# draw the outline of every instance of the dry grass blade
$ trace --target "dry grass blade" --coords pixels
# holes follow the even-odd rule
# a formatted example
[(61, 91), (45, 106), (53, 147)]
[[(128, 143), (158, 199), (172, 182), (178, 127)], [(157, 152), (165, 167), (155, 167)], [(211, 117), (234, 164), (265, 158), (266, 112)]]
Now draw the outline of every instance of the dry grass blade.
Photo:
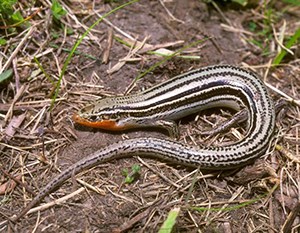
[(285, 233), (293, 232), (292, 229), (292, 225), (294, 222), (297, 216), (298, 214), (299, 216), (300, 210), (300, 202), (298, 202), (296, 206), (292, 209), (287, 218), (284, 224), (283, 223), (282, 232)]
[(50, 202), (34, 208), (30, 209), (27, 214), (31, 214), (36, 212), (45, 210), (50, 208), (56, 205), (59, 205), (63, 203), (77, 195), (78, 195), (84, 191), (86, 190), (84, 189), (86, 188), (82, 187), (77, 190), (63, 197)]
[(128, 53), (124, 58), (120, 59), (118, 63), (114, 65), (111, 69), (107, 70), (107, 73), (110, 74), (111, 74), (118, 71), (119, 70), (125, 65), (127, 61), (131, 59), (140, 49), (142, 49), (148, 38), (147, 37), (142, 41), (143, 42), (137, 45), (138, 46), (133, 45), (134, 47)]
[(8, 68), (13, 60), (17, 55), (26, 42), (31, 35), (35, 32), (36, 28), (34, 26), (29, 28), (28, 29), (26, 35), (24, 36), (18, 45), (11, 54), (4, 65), (1, 67), (0, 72), (1, 73)]

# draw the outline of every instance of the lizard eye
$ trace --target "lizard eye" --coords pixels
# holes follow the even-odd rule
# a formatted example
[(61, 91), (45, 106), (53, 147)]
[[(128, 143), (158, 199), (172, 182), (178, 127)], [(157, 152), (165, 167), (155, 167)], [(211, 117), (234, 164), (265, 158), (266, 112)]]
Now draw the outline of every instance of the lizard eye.
[(98, 120), (99, 119), (97, 115), (92, 115), (89, 117), (90, 121), (94, 122)]

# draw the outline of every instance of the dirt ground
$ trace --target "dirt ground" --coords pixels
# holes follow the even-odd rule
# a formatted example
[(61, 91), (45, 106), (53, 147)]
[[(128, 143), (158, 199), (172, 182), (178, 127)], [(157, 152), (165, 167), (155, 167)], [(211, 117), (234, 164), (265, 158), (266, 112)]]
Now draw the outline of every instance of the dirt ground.
[[(52, 87), (51, 79), (57, 81), (71, 48), (84, 31), (102, 15), (126, 1), (97, 1), (79, 0), (60, 2), (68, 14), (58, 22), (53, 20), (49, 1), (37, 1), (33, 4), (20, 1), (16, 7), (22, 7), (24, 18), (41, 8), (30, 20), (31, 27), (20, 27), (9, 34), (7, 29), (0, 29), (8, 44), (1, 48), (1, 67), (13, 69), (12, 79), (0, 84), (0, 140), (0, 193), (3, 188), (0, 198), (0, 231), (19, 232), (158, 232), (170, 211), (176, 207), (181, 209), (173, 232), (282, 232), (300, 232), (299, 198), (300, 194), (300, 162), (298, 132), (300, 128), (300, 67), (300, 46), (296, 43), (291, 49), (294, 55), (288, 54), (277, 68), (270, 66), (280, 47), (280, 35), (290, 37), (300, 26), (300, 8), (278, 1), (264, 1), (243, 7), (237, 4), (220, 2), (213, 4), (195, 0), (140, 1), (115, 12), (91, 31), (77, 48), (78, 53), (73, 56), (64, 75), (54, 107), (50, 111)], [(155, 129), (132, 130), (128, 132), (115, 133), (74, 125), (71, 119), (74, 112), (97, 98), (109, 95), (121, 95), (127, 92), (135, 93), (183, 72), (196, 68), (216, 64), (230, 64), (248, 68), (258, 73), (268, 85), (274, 88), (270, 92), (275, 102), (280, 99), (288, 100), (278, 113), (274, 140), (267, 154), (250, 165), (238, 170), (207, 172), (166, 163), (154, 159), (133, 157), (102, 164), (80, 174), (68, 181), (39, 204), (40, 206), (66, 196), (64, 201), (27, 215), (15, 223), (4, 224), (8, 218), (17, 213), (52, 179), (67, 167), (102, 147), (116, 141), (143, 136), (169, 137), (165, 132)], [(179, 120), (180, 141), (190, 144), (207, 144), (218, 145), (238, 140), (237, 135), (245, 132), (243, 124), (214, 137), (200, 136), (201, 131), (213, 128), (232, 116), (231, 111), (215, 109)], [(165, 58), (149, 52), (161, 48), (176, 51), (189, 44), (179, 55), (162, 63), (138, 81), (134, 82), (137, 76)], [(135, 163), (142, 167), (137, 178), (129, 185), (124, 182), (123, 169), (130, 170)], [(130, 45), (138, 46), (144, 40), (145, 46), (135, 51)], [(24, 186), (11, 181), (13, 176)], [(45, 72), (40, 69), (34, 57), (39, 61)], [(291, 97), (283, 96), (278, 90)], [(103, 62), (107, 54), (107, 63)], [(129, 46), (119, 40), (128, 42)], [(7, 187), (9, 181), (12, 187)]]

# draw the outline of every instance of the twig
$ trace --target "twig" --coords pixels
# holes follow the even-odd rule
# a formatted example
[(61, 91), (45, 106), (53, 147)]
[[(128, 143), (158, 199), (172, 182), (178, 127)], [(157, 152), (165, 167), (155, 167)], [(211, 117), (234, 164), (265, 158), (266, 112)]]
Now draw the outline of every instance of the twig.
[(25, 90), (26, 90), (27, 87), (28, 86), (24, 85), (17, 91), (16, 95), (15, 95), (13, 100), (7, 113), (5, 117), (4, 122), (7, 123), (8, 119), (12, 117), (13, 111), (14, 106), (15, 104), (22, 95)]
[(142, 219), (148, 216), (150, 212), (153, 209), (150, 207), (146, 209), (146, 210), (139, 214), (134, 217), (128, 221), (123, 223), (120, 227), (117, 228), (112, 230), (113, 233), (120, 233), (128, 230), (133, 227), (133, 225), (140, 221)]
[[(111, 23), (107, 18), (103, 18), (103, 22), (104, 22), (108, 25), (110, 26), (115, 30), (124, 36), (132, 40), (136, 40), (134, 38), (127, 33), (122, 30), (118, 27)], [(100, 13), (96, 12), (95, 12), (98, 17), (103, 17)]]
[(276, 144), (275, 148), (280, 152), (286, 157), (293, 162), (300, 164), (300, 159), (293, 155), (289, 150), (284, 147), (277, 144)]
[(173, 20), (184, 24), (184, 21), (177, 19), (168, 9), (165, 5), (163, 1), (161, 0), (160, 1), (160, 3), (163, 7), (167, 13), (172, 19)]
[(27, 185), (24, 183), (19, 180), (21, 179), (18, 179), (15, 177), (11, 175), (3, 169), (3, 168), (0, 164), (0, 171), (6, 176), (10, 179), (12, 180), (27, 190), (30, 194), (34, 195), (34, 193), (32, 189)]
[(104, 64), (108, 64), (107, 63), (109, 59), (110, 52), (113, 42), (113, 31), (114, 30), (110, 29), (109, 28), (108, 33), (107, 46), (103, 54), (103, 59), (102, 59)]
[(125, 58), (118, 60), (120, 61), (111, 68), (112, 69), (107, 70), (107, 73), (110, 74), (111, 74), (119, 70), (122, 66), (126, 64), (126, 60), (130, 58), (135, 54), (142, 48), (143, 48), (144, 44), (145, 44), (147, 39), (149, 38), (147, 37), (146, 36), (142, 43), (135, 47), (133, 45), (133, 49), (130, 51), (129, 52), (125, 57)]
[(26, 213), (29, 214), (34, 213), (38, 211), (42, 211), (47, 209), (55, 205), (58, 205), (79, 194), (85, 190), (85, 189), (86, 188), (82, 187), (77, 190), (61, 198), (57, 199), (53, 201), (37, 207), (31, 209)]
[(27, 34), (24, 37), (12, 53), (11, 55), (6, 62), (0, 71), (0, 74), (9, 67), (12, 61), (16, 56), (17, 54), (23, 46), (27, 40), (32, 34), (35, 30), (35, 26), (31, 26), (28, 30)]
[(297, 105), (298, 106), (300, 106), (300, 100), (297, 100), (292, 97), (291, 97), (278, 89), (270, 84), (266, 82), (265, 83), (267, 87), (268, 87), (275, 92), (280, 95), (286, 98), (287, 100), (288, 101)]
[[(280, 46), (281, 49), (283, 49), (292, 55), (294, 55), (293, 51), (292, 51), (283, 45), (283, 41), (282, 41), (284, 37), (284, 33), (286, 26), (285, 28), (286, 22), (284, 19), (283, 23), (284, 21), (281, 32), (282, 37), (281, 35), (281, 40), (279, 39), (278, 38), (276, 34), (276, 30), (274, 26), (275, 25), (272, 25), (273, 33), (276, 43)], [(281, 52), (279, 49), (278, 54)]]
[(284, 224), (283, 223), (282, 232), (284, 233), (288, 233), (292, 232), (292, 225), (295, 219), (299, 213), (300, 211), (300, 203), (299, 201), (293, 209), (292, 209), (287, 218)]
[(168, 178), (159, 172), (155, 170), (139, 157), (136, 158), (145, 166), (153, 172), (159, 176), (165, 181), (172, 185), (173, 186), (177, 188), (180, 188), (181, 186), (172, 181)]

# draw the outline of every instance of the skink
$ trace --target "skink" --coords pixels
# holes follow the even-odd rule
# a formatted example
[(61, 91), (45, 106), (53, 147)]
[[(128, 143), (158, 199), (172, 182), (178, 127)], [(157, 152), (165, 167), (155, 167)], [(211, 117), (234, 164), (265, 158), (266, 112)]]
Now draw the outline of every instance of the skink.
[(74, 121), (82, 125), (110, 130), (121, 130), (139, 127), (165, 127), (171, 132), (177, 130), (174, 121), (187, 115), (198, 112), (204, 109), (215, 107), (228, 107), (235, 110), (246, 109), (248, 113), (247, 126), (247, 132), (244, 138), (238, 142), (229, 145), (219, 146), (190, 146), (173, 140), (148, 137), (125, 140), (104, 147), (66, 169), (43, 188), (39, 193), (17, 216), (12, 218), (14, 222), (24, 215), (47, 195), (52, 192), (73, 175), (99, 164), (114, 159), (136, 155), (153, 157), (181, 164), (195, 166), (205, 169), (228, 169), (238, 167), (246, 164), (265, 153), (272, 137), (275, 123), (275, 114), (273, 103), (263, 82), (253, 73), (237, 67), (224, 65), (201, 68), (180, 75), (140, 93), (121, 97), (107, 97), (87, 106), (72, 117)]

